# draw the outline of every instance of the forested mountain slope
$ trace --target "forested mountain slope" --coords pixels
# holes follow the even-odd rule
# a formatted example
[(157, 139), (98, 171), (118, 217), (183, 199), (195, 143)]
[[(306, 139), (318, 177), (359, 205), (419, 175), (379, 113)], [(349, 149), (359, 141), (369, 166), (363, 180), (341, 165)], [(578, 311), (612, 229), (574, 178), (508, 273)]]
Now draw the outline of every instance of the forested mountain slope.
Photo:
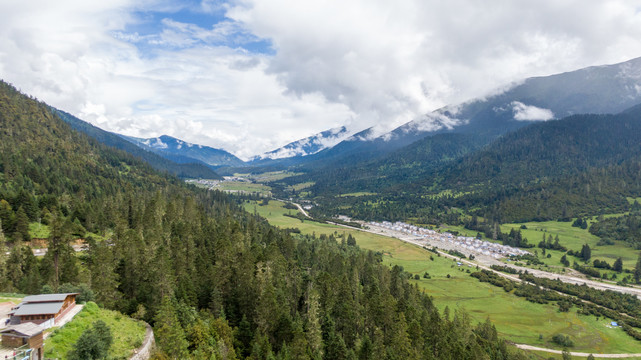
[[(0, 290), (37, 293), (46, 285), (55, 291), (64, 286), (80, 286), (93, 292), (98, 303), (153, 323), (161, 358), (180, 359), (240, 358), (269, 359), (521, 359), (523, 355), (510, 353), (490, 322), (472, 326), (463, 312), (439, 314), (428, 296), (409, 284), (402, 268), (382, 266), (379, 257), (333, 238), (299, 237), (272, 227), (258, 217), (245, 213), (221, 193), (200, 191), (186, 186), (176, 179), (158, 173), (129, 154), (109, 148), (71, 129), (45, 105), (23, 95), (5, 83), (0, 83), (0, 217), (3, 224), (0, 240), (10, 247), (9, 257), (0, 251)], [(42, 221), (50, 230), (47, 255), (36, 259), (24, 241), (29, 232), (23, 227), (31, 221)], [(90, 249), (76, 257), (69, 241), (85, 236)], [(92, 239), (86, 236), (86, 230), (101, 236)]]
[[(625, 197), (637, 194), (641, 191), (637, 171), (641, 157), (641, 109), (636, 107), (617, 115), (576, 115), (563, 119), (534, 124), (503, 136), (485, 147), (454, 160), (432, 167), (396, 168), (399, 173), (392, 177), (386, 176), (385, 169), (379, 166), (379, 173), (385, 176), (359, 184), (363, 189), (381, 194), (359, 200), (362, 201), (383, 200), (377, 210), (368, 210), (365, 205), (351, 204), (356, 213), (368, 212), (401, 214), (412, 216), (432, 216), (446, 208), (457, 207), (473, 211), (477, 214), (512, 221), (566, 218), (573, 215), (626, 209)], [(357, 191), (358, 187), (351, 188), (349, 178), (341, 184), (319, 177), (315, 186), (311, 188), (315, 195), (333, 194), (339, 188)], [(402, 163), (404, 157), (398, 157), (392, 163)], [(424, 147), (421, 141), (413, 146)], [(445, 191), (451, 195), (440, 196)]]
[(76, 130), (86, 134), (104, 144), (124, 151), (148, 163), (155, 169), (161, 171), (167, 171), (170, 173), (183, 178), (196, 178), (217, 179), (221, 178), (217, 173), (205, 164), (195, 159), (184, 157), (180, 159), (170, 159), (164, 158), (152, 152), (141, 148), (122, 138), (118, 135), (100, 129), (63, 111), (55, 109), (55, 111), (58, 116)]
[(367, 161), (362, 160), (328, 167), (311, 171), (303, 175), (286, 180), (290, 183), (312, 181), (316, 184), (312, 188), (313, 193), (325, 195), (364, 191), (377, 192), (390, 187), (397, 187), (411, 182), (420, 181), (426, 177), (431, 175), (433, 171), (444, 163), (448, 163), (483, 146), (488, 141), (484, 138), (460, 134), (446, 133), (427, 137), (412, 144), (383, 157), (375, 157)]

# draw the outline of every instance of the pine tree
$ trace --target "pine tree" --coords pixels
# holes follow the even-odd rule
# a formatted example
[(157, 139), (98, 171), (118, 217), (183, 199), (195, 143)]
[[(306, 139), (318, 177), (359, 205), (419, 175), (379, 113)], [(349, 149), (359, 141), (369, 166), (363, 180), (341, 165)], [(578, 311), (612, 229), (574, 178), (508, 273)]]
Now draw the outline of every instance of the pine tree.
[(638, 283), (641, 281), (641, 253), (640, 253), (635, 267), (634, 274), (634, 278), (637, 284)]
[(185, 359), (188, 355), (188, 343), (185, 337), (185, 333), (178, 319), (173, 302), (169, 297), (164, 297), (158, 312), (155, 317), (155, 327), (154, 331), (158, 348), (169, 357), (172, 359)]
[(14, 232), (15, 220), (15, 215), (10, 204), (6, 200), (2, 199), (0, 202), (0, 223), (2, 224), (2, 228), (3, 232), (9, 235)]
[(586, 263), (591, 257), (591, 250), (588, 244), (584, 244), (582, 247), (580, 254), (580, 256)]
[(623, 268), (623, 264), (622, 259), (620, 256), (614, 263), (613, 266), (613, 270), (618, 272), (622, 272)]
[(89, 250), (91, 261), (89, 265), (91, 273), (91, 287), (95, 292), (97, 301), (108, 308), (113, 308), (119, 296), (117, 288), (118, 286), (117, 276), (115, 272), (115, 267), (116, 263), (112, 249), (104, 242), (96, 242)]
[(71, 239), (68, 232), (68, 228), (65, 224), (65, 220), (59, 214), (53, 217), (52, 221), (48, 247), (48, 251), (46, 257), (52, 257), (53, 263), (53, 286), (56, 291), (61, 281), (61, 270), (63, 267), (63, 261), (68, 260), (75, 260), (74, 251), (69, 243)]
[(322, 333), (320, 321), (320, 312), (319, 295), (310, 285), (307, 304), (306, 330), (307, 338), (312, 354), (322, 357), (323, 353), (322, 344)]
[(110, 328), (101, 320), (99, 320), (94, 323), (92, 327), (84, 331), (78, 339), (73, 350), (69, 352), (68, 357), (71, 360), (89, 360), (106, 359), (113, 340)]
[(3, 233), (1, 219), (0, 221), (0, 291), (5, 290), (7, 285), (6, 283), (7, 279), (5, 270), (6, 262), (6, 255), (5, 238)]
[(21, 235), (23, 241), (30, 241), (31, 237), (29, 233), (29, 219), (27, 215), (22, 206), (21, 206), (16, 213), (15, 232)]

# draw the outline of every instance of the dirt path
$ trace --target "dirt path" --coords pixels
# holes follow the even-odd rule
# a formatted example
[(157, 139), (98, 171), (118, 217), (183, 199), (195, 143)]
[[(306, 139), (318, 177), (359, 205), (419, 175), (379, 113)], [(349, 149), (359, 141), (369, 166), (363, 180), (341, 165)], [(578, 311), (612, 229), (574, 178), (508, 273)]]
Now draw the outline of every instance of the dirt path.
[(291, 203), (294, 204), (305, 217), (310, 218), (311, 218), (308, 214), (303, 208), (300, 204), (296, 203)]
[[(641, 354), (603, 354), (589, 353), (575, 352), (571, 352), (571, 356), (587, 357), (591, 354), (596, 358), (641, 358)], [(521, 344), (514, 344), (517, 348), (525, 350), (538, 351), (557, 354), (562, 354), (562, 351), (552, 349), (537, 347), (529, 345)]]

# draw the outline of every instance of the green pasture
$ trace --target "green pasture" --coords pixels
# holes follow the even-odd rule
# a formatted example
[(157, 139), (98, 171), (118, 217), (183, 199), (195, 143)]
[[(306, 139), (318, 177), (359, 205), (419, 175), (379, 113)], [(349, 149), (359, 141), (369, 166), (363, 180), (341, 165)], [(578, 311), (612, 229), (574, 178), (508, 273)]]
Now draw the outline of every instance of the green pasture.
[(44, 354), (46, 358), (67, 359), (66, 355), (73, 347), (83, 331), (91, 327), (95, 321), (101, 320), (105, 322), (110, 329), (113, 337), (113, 342), (109, 351), (109, 357), (116, 359), (128, 359), (132, 354), (133, 350), (142, 345), (145, 336), (146, 328), (144, 324), (140, 322), (114, 311), (99, 308), (94, 302), (88, 302), (82, 311), (75, 316), (73, 320), (61, 328), (55, 329), (50, 337), (45, 341), (44, 350)]
[(366, 196), (377, 195), (377, 193), (372, 192), (360, 191), (362, 192), (357, 192), (347, 193), (339, 195), (341, 197), (359, 197)]
[[(620, 256), (623, 260), (624, 268), (633, 269), (636, 263), (640, 251), (631, 248), (622, 242), (617, 242), (613, 245), (597, 245), (599, 238), (591, 233), (586, 229), (571, 226), (572, 222), (546, 221), (548, 222), (531, 222), (520, 224), (505, 224), (501, 225), (501, 232), (509, 232), (511, 228), (520, 229), (522, 225), (526, 225), (527, 229), (521, 229), (522, 236), (527, 238), (530, 243), (536, 245), (543, 239), (543, 234), (547, 238), (551, 234), (554, 239), (558, 234), (560, 244), (575, 251), (580, 250), (583, 244), (588, 244), (592, 251), (591, 263), (594, 259), (604, 260), (611, 264)], [(550, 259), (542, 255), (542, 249), (534, 248), (531, 251), (537, 250), (539, 254), (539, 259), (549, 266), (556, 267), (562, 267), (560, 262), (563, 252), (551, 250), (545, 250), (552, 255)], [(572, 263), (576, 258), (569, 256), (568, 259)]]
[(254, 181), (263, 183), (277, 181), (284, 179), (288, 177), (295, 176), (303, 173), (298, 173), (287, 171), (275, 171), (273, 172), (267, 172), (259, 174), (235, 174), (235, 176), (243, 177), (251, 179)]
[[(421, 275), (420, 280), (411, 281), (432, 296), (437, 307), (441, 309), (449, 307), (452, 315), (456, 309), (464, 309), (474, 321), (483, 321), (489, 316), (499, 332), (505, 338), (515, 342), (560, 349), (549, 342), (550, 338), (557, 333), (569, 335), (576, 345), (570, 350), (600, 353), (619, 353), (634, 352), (641, 353), (641, 343), (633, 340), (620, 329), (608, 328), (609, 320), (592, 316), (577, 315), (576, 308), (567, 313), (560, 313), (556, 305), (544, 305), (531, 303), (522, 298), (506, 293), (502, 289), (486, 283), (481, 283), (470, 276), (467, 270), (476, 271), (466, 265), (459, 267), (454, 260), (438, 256), (417, 246), (391, 238), (347, 228), (291, 218), (282, 215), (288, 212), (293, 214), (297, 211), (283, 208), (283, 203), (271, 200), (268, 205), (262, 206), (252, 203), (244, 203), (248, 212), (256, 212), (269, 220), (271, 224), (283, 228), (299, 228), (303, 234), (350, 234), (355, 237), (358, 245), (362, 248), (383, 253), (384, 264), (401, 266), (410, 273)], [(426, 271), (432, 278), (427, 280), (422, 277)]]
[(314, 185), (316, 183), (312, 181), (309, 182), (306, 182), (295, 184), (291, 186), (287, 187), (290, 189), (295, 191), (299, 191), (310, 187)]
[(235, 192), (254, 193), (258, 193), (266, 195), (271, 195), (271, 189), (269, 186), (262, 184), (246, 182), (238, 181), (224, 181), (219, 183), (215, 189), (227, 192)]

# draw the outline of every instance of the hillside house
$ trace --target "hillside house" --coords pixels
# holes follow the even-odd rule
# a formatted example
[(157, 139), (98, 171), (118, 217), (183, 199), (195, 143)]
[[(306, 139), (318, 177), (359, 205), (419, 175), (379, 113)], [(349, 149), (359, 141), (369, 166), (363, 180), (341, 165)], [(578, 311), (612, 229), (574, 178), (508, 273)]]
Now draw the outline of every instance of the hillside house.
[(36, 324), (29, 322), (17, 325), (12, 325), (0, 331), (3, 346), (9, 348), (28, 348), (28, 350), (23, 351), (23, 355), (27, 355), (25, 358), (41, 360), (43, 357), (43, 334), (44, 328)]
[(37, 324), (46, 329), (53, 326), (66, 314), (75, 306), (77, 293), (65, 293), (61, 294), (52, 294), (34, 295), (25, 297), (21, 303), (15, 307), (9, 312), (10, 324), (15, 325), (31, 322)]

